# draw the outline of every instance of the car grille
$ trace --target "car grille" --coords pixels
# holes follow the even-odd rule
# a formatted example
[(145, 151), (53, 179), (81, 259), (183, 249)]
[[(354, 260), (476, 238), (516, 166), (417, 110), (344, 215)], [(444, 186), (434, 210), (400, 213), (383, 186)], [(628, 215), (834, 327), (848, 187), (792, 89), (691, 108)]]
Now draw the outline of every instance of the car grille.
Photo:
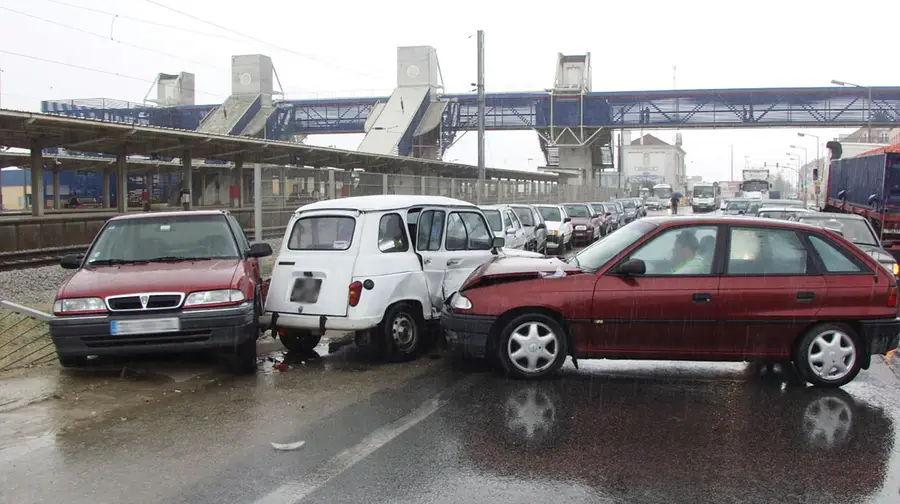
[(137, 294), (111, 297), (106, 299), (109, 310), (118, 312), (125, 311), (166, 310), (179, 308), (185, 296), (180, 293), (152, 293), (148, 294)]

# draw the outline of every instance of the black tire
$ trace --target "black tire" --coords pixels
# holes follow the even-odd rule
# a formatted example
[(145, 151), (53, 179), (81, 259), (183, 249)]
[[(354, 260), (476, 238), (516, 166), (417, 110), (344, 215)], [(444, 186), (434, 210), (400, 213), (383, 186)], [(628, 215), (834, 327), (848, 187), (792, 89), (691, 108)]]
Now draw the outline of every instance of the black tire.
[(294, 330), (284, 330), (283, 334), (278, 335), (282, 344), (288, 351), (303, 354), (310, 354), (320, 342), (322, 337), (321, 335), (313, 335), (310, 331)]
[[(520, 379), (540, 379), (554, 374), (563, 364), (567, 356), (567, 336), (564, 330), (552, 317), (539, 313), (530, 313), (517, 316), (508, 322), (502, 330), (495, 346), (498, 360), (506, 374), (512, 377)], [(534, 365), (521, 362), (529, 357), (531, 353), (535, 353), (545, 349), (547, 351), (534, 358)], [(519, 334), (525, 338), (534, 340), (527, 343), (529, 347), (524, 347), (525, 343), (513, 342), (514, 334)], [(527, 355), (514, 359), (512, 355), (524, 349)], [(531, 327), (537, 328), (537, 335), (532, 337)], [(553, 340), (543, 340), (548, 336), (553, 336)]]
[(66, 368), (82, 368), (87, 366), (87, 358), (83, 356), (68, 356), (58, 355), (58, 360), (61, 367)]
[(425, 348), (425, 324), (420, 310), (410, 304), (404, 303), (397, 303), (390, 307), (385, 314), (384, 318), (379, 327), (379, 331), (384, 359), (390, 362), (402, 362), (414, 359)]
[(232, 372), (236, 374), (250, 374), (255, 372), (257, 368), (256, 339), (249, 339), (235, 347), (231, 359), (231, 363)]
[[(865, 350), (854, 330), (843, 324), (823, 323), (810, 328), (797, 344), (794, 351), (793, 361), (799, 375), (808, 382), (817, 387), (833, 388), (840, 387), (852, 381), (860, 371)], [(821, 370), (809, 356), (817, 348), (822, 352), (824, 361)], [(821, 340), (838, 345), (827, 350), (821, 346)], [(846, 370), (831, 375), (839, 361)], [(826, 365), (829, 371), (823, 370)]]

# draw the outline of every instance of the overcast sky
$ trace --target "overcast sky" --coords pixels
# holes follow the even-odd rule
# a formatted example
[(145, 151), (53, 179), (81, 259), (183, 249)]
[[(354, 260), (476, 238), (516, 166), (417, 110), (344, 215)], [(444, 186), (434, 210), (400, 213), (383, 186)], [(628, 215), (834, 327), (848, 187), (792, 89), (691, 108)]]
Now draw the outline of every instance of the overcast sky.
[[(230, 55), (261, 53), (271, 56), (288, 98), (389, 95), (396, 82), (396, 46), (429, 44), (437, 49), (446, 88), (451, 93), (469, 92), (476, 68), (475, 30), (486, 32), (486, 87), (488, 92), (541, 90), (552, 85), (557, 53), (593, 53), (593, 91), (672, 89), (675, 64), (678, 89), (757, 87), (827, 86), (833, 78), (871, 86), (896, 85), (897, 29), (884, 20), (900, 20), (900, 0), (870, 0), (860, 4), (827, 0), (761, 0), (723, 4), (706, 1), (568, 2), (564, 4), (458, 0), (444, 3), (397, 0), (379, 2), (258, 0), (246, 3), (198, 0), (0, 0), (0, 104), (3, 108), (38, 110), (40, 99), (109, 98), (142, 102), (157, 72), (195, 72), (198, 103), (221, 103), (230, 92)], [(743, 168), (746, 156), (752, 164), (786, 162), (789, 144), (808, 146), (810, 161), (815, 156), (815, 140), (797, 138), (797, 130), (756, 130), (688, 131), (683, 133), (689, 174), (722, 181), (730, 178), (730, 149), (734, 145), (735, 174)], [(488, 165), (500, 168), (533, 168), (544, 162), (534, 132), (488, 132), (486, 152)], [(477, 158), (475, 134), (467, 134), (444, 157), (474, 164)], [(362, 135), (329, 135), (310, 138), (309, 143), (355, 149)], [(30, 59), (22, 55), (101, 70), (108, 74)], [(810, 130), (825, 140), (847, 130)], [(671, 143), (675, 131), (653, 133)]]

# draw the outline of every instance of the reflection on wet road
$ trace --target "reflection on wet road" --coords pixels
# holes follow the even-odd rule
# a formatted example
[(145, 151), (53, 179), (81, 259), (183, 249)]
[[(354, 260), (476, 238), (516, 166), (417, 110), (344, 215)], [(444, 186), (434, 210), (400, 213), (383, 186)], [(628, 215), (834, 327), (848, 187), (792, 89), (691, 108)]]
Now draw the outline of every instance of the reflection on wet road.
[[(349, 348), (319, 359), (297, 362), (289, 373), (262, 371), (254, 378), (231, 379), (160, 404), (147, 404), (85, 428), (52, 437), (13, 456), (0, 449), (0, 486), (4, 502), (329, 503), (661, 502), (718, 503), (739, 502), (896, 503), (900, 484), (900, 457), (893, 444), (900, 415), (900, 380), (880, 361), (843, 390), (821, 390), (803, 387), (789, 371), (760, 372), (750, 365), (619, 361), (587, 362), (577, 371), (568, 364), (558, 378), (540, 382), (512, 381), (486, 370), (443, 357), (399, 365), (374, 364)], [(296, 451), (274, 451), (269, 442), (288, 443), (301, 440), (307, 443)]]

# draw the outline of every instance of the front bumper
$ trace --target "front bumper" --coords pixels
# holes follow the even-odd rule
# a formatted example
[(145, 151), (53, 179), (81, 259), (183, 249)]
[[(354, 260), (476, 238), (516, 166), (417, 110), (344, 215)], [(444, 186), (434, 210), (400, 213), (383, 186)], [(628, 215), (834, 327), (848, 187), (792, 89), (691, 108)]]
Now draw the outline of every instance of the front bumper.
[[(257, 324), (252, 303), (246, 303), (237, 307), (192, 310), (172, 313), (114, 314), (95, 316), (58, 316), (51, 319), (49, 325), (51, 338), (59, 355), (75, 357), (113, 355), (126, 355), (233, 348), (240, 344), (257, 337)], [(110, 322), (115, 321), (177, 317), (180, 321), (180, 331), (150, 334), (111, 335)]]
[(862, 335), (870, 355), (883, 355), (899, 346), (900, 342), (900, 318), (889, 319), (865, 320), (860, 322), (862, 330)]
[(487, 352), (488, 338), (492, 327), (496, 320), (495, 316), (469, 315), (459, 313), (446, 305), (441, 312), (441, 326), (447, 341), (451, 349), (467, 357), (484, 357)]

